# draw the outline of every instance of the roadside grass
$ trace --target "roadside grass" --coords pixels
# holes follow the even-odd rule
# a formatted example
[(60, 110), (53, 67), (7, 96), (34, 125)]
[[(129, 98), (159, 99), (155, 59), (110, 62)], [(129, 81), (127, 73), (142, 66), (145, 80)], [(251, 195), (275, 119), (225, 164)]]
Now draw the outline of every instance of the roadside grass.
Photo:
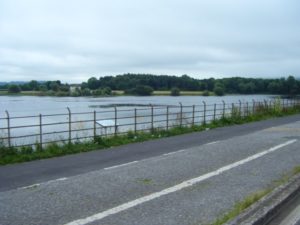
[(276, 188), (287, 183), (293, 176), (300, 174), (300, 166), (298, 166), (293, 168), (293, 170), (284, 175), (278, 180), (273, 181), (273, 182), (269, 187), (265, 189), (251, 194), (245, 197), (243, 200), (236, 203), (231, 210), (218, 218), (212, 223), (209, 225), (222, 225), (228, 222), (236, 217), (252, 205), (264, 197), (269, 194)]
[(221, 118), (205, 124), (190, 126), (177, 126), (167, 130), (161, 129), (154, 129), (150, 132), (136, 132), (130, 131), (126, 134), (106, 137), (97, 136), (94, 140), (70, 143), (62, 142), (64, 143), (52, 143), (42, 147), (38, 143), (34, 146), (20, 147), (13, 147), (9, 148), (0, 143), (0, 165), (23, 162), (72, 154), (97, 150), (108, 149), (112, 147), (156, 139), (184, 134), (188, 133), (206, 131), (204, 130), (246, 123), (263, 120), (271, 118), (278, 117), (300, 113), (300, 106), (296, 106), (292, 108), (288, 108), (282, 109), (279, 101), (272, 108), (261, 105), (256, 107), (255, 112), (248, 115), (242, 115), (238, 108), (233, 108), (230, 114), (228, 114)]
[(248, 196), (243, 200), (239, 202), (238, 201), (230, 211), (219, 218), (214, 222), (210, 225), (220, 225), (224, 224), (229, 221), (233, 219), (240, 214), (246, 209), (253, 204), (259, 200), (263, 197), (270, 193), (272, 189), (265, 189), (267, 190), (260, 191), (252, 194)]

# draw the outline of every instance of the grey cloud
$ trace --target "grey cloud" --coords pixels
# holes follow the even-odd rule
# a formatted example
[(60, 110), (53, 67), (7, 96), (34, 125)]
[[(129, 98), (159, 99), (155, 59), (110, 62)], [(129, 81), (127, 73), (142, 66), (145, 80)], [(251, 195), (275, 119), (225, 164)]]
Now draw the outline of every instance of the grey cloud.
[(40, 1), (2, 0), (0, 4), (0, 74), (1, 80), (59, 79), (69, 82), (77, 82), (86, 80), (93, 75), (97, 76), (130, 72), (165, 74), (189, 74), (195, 77), (203, 77), (216, 76), (220, 77), (237, 75), (242, 76), (267, 76), (272, 77), (290, 74), (299, 76), (300, 53), (299, 4), (296, 0), (268, 0), (264, 1), (252, 0), (239, 1), (235, 0), (200, 0), (167, 0), (163, 1), (155, 0), (119, 0), (111, 1), (107, 0), (65, 1), (51, 0)]

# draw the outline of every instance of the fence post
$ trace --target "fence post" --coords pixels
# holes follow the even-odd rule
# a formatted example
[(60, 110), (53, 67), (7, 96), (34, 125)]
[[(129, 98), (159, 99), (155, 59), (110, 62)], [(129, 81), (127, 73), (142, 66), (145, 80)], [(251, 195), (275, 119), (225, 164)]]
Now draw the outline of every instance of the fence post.
[(69, 107), (67, 107), (69, 118), (69, 124), (68, 122), (69, 126), (69, 145), (71, 142), (72, 137), (71, 128), (71, 111)]
[(242, 104), (241, 100), (237, 100), (239, 101), (239, 113), (240, 117), (242, 117), (242, 113), (241, 109), (242, 107), (241, 106)]
[(151, 133), (155, 132), (154, 131), (154, 109), (152, 104), (150, 104), (151, 108)]
[(182, 127), (182, 123), (183, 113), (183, 109), (182, 104), (183, 103), (179, 102), (180, 106), (180, 127)]
[(214, 105), (214, 110), (213, 121), (217, 120), (216, 119), (216, 102)]
[(272, 100), (269, 100), (268, 102), (268, 106), (271, 111), (272, 109)]
[(40, 138), (40, 146), (42, 150), (43, 147), (43, 141), (42, 126), (42, 114), (39, 114), (39, 124)]
[(253, 105), (252, 112), (253, 116), (255, 114), (255, 110), (256, 104), (254, 99), (251, 101), (253, 101)]
[(204, 109), (204, 111), (203, 118), (204, 116), (203, 121), (204, 126), (206, 123), (206, 103), (207, 102), (203, 101)]
[(293, 108), (295, 108), (296, 107), (296, 103), (295, 99), (292, 100)]
[(262, 100), (264, 101), (265, 109), (268, 113), (268, 111), (269, 107), (268, 109), (268, 103), (266, 99)]
[(223, 113), (222, 117), (225, 118), (225, 102), (226, 101), (222, 100), (223, 104), (223, 112), (222, 115)]
[(117, 108), (115, 105), (114, 110), (114, 115), (115, 113), (114, 118), (114, 134), (116, 137), (117, 133), (117, 128), (118, 130), (117, 121), (118, 123), (117, 118), (118, 114), (117, 113)]
[(247, 100), (246, 105), (246, 113), (245, 111), (247, 118), (249, 115), (249, 104)]
[(192, 126), (194, 126), (195, 122), (195, 105), (193, 105), (192, 108)]
[(8, 111), (7, 110), (5, 111), (7, 118), (7, 126), (8, 136), (7, 134), (8, 141), (8, 145), (10, 149), (11, 147), (11, 140), (10, 125), (10, 116)]
[(168, 131), (169, 127), (169, 106), (167, 106), (166, 119), (166, 128)]
[(137, 129), (137, 110), (135, 107), (134, 112), (134, 132), (136, 135)]
[(94, 139), (95, 141), (96, 135), (96, 112), (95, 109), (93, 113), (94, 119), (94, 128), (93, 126)]

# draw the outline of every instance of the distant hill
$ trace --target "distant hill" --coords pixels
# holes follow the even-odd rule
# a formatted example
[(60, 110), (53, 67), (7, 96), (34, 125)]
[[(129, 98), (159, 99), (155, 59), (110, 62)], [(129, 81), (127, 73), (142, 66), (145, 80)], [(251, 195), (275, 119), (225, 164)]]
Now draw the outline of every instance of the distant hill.
[[(10, 81), (8, 82), (0, 82), (0, 86), (6, 85), (9, 84), (15, 84), (20, 85), (28, 83), (30, 81)], [(36, 81), (39, 83), (44, 83), (47, 81)]]

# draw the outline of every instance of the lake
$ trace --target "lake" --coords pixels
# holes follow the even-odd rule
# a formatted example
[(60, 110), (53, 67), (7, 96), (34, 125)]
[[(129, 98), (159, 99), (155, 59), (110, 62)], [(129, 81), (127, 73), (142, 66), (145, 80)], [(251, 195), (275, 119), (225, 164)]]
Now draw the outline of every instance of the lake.
[[(169, 112), (168, 118), (170, 127), (182, 123), (185, 125), (198, 124), (202, 123), (204, 119), (208, 121), (212, 119), (213, 107), (216, 102), (216, 117), (220, 117), (223, 105), (222, 101), (226, 101), (226, 112), (229, 112), (232, 106), (231, 103), (235, 103), (238, 107), (240, 101), (243, 103), (248, 102), (251, 106), (252, 100), (259, 101), (270, 100), (275, 97), (271, 95), (229, 95), (220, 97), (214, 96), (179, 96), (175, 97), (169, 96), (147, 96), (143, 97), (131, 96), (105, 97), (49, 97), (27, 96), (0, 96), (0, 136), (5, 138), (1, 140), (6, 146), (8, 143), (8, 136), (15, 137), (11, 139), (11, 145), (29, 145), (38, 142), (46, 143), (56, 140), (78, 139), (91, 138), (95, 135), (111, 134), (115, 132), (115, 126), (107, 127), (103, 131), (103, 123), (111, 122), (113, 125), (116, 121), (118, 126), (118, 132), (126, 132), (129, 130), (148, 130), (154, 127), (166, 127), (166, 112)], [(10, 133), (7, 131), (8, 123), (6, 109), (9, 113)], [(203, 102), (205, 100), (207, 112), (205, 116), (203, 112), (204, 107)], [(114, 106), (117, 107), (117, 121), (115, 119), (115, 115)], [(71, 116), (66, 108), (70, 108)], [(180, 102), (184, 107), (180, 109)], [(154, 108), (152, 113), (150, 105)], [(191, 105), (197, 105), (192, 109)], [(137, 123), (136, 127), (133, 123)], [(68, 132), (71, 128), (72, 132)], [(22, 137), (25, 135), (29, 137)]]
[(269, 99), (275, 97), (272, 95), (230, 95), (221, 97), (211, 96), (206, 97), (202, 96), (179, 96), (175, 97), (171, 96), (147, 96), (143, 97), (131, 96), (107, 97), (49, 97), (27, 96), (0, 96), (0, 117), (5, 116), (5, 109), (12, 115), (27, 115), (48, 114), (62, 112), (66, 112), (66, 107), (70, 108), (72, 112), (91, 111), (96, 108), (101, 109), (116, 105), (123, 108), (128, 108), (128, 105), (132, 105), (136, 104), (137, 106), (148, 105), (179, 105), (180, 101), (184, 105), (201, 105), (203, 100), (208, 104), (221, 103), (223, 99), (227, 103), (237, 103), (240, 99), (242, 102), (254, 100), (261, 101), (265, 99)]

